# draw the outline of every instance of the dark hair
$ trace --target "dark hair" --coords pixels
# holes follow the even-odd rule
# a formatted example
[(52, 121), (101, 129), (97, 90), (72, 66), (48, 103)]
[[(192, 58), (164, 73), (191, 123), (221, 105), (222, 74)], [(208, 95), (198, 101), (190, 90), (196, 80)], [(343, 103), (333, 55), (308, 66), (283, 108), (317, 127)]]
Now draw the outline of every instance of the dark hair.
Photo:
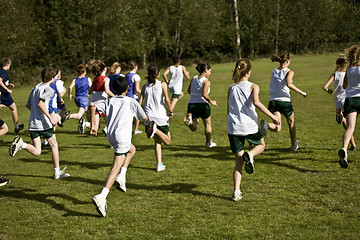
[(149, 83), (154, 84), (156, 79), (157, 79), (160, 72), (160, 69), (158, 65), (156, 64), (152, 64), (148, 67), (147, 74), (148, 72), (148, 76), (146, 78)]
[(92, 64), (92, 65), (91, 69), (93, 74), (96, 76), (102, 75), (101, 74), (106, 67), (106, 66), (103, 62), (99, 60), (95, 60)]
[(233, 72), (233, 76), (232, 78), (235, 82), (238, 81), (246, 75), (251, 69), (251, 64), (249, 60), (244, 58), (240, 59), (236, 62), (234, 71)]
[(55, 69), (52, 66), (48, 66), (44, 68), (42, 72), (42, 82), (46, 83), (47, 82), (51, 81), (57, 74)]
[(115, 91), (118, 95), (122, 94), (123, 93), (127, 90), (128, 84), (128, 82), (126, 78), (122, 76), (119, 76), (114, 79), (112, 84)]
[(55, 70), (57, 75), (60, 71), (60, 66), (56, 64), (54, 64), (52, 66)]
[(284, 52), (279, 53), (281, 54), (277, 53), (272, 55), (271, 58), (272, 62), (276, 61), (277, 62), (283, 63), (287, 61), (288, 60), (290, 60), (290, 54), (286, 51), (282, 51)]
[(83, 64), (79, 64), (77, 68), (77, 71), (80, 75), (86, 72), (86, 65)]
[(211, 68), (211, 66), (206, 63), (199, 63), (196, 67), (196, 69), (200, 74), (204, 72), (206, 70), (212, 69)]
[(178, 55), (174, 55), (172, 59), (173, 60), (173, 64), (176, 64), (180, 62), (180, 56)]
[(134, 60), (130, 60), (128, 63), (129, 68), (132, 70), (137, 66), (138, 66), (137, 62)]
[(360, 61), (360, 45), (355, 45), (351, 46), (348, 50), (347, 48), (348, 56), (348, 57), (350, 65), (357, 65)]
[(349, 63), (347, 57), (345, 55), (341, 55), (341, 57), (340, 55), (336, 61), (336, 66), (335, 71), (339, 71), (346, 68), (347, 67)]

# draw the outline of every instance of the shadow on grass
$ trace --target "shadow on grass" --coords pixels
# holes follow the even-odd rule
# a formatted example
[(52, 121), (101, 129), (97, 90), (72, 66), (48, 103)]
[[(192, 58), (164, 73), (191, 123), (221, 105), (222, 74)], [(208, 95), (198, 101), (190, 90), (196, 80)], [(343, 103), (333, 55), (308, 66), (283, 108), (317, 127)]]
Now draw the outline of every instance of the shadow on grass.
[(38, 193), (33, 189), (23, 189), (21, 190), (4, 190), (0, 192), (0, 197), (11, 197), (17, 199), (22, 199), (20, 200), (26, 199), (32, 201), (37, 201), (41, 203), (45, 203), (49, 205), (53, 208), (59, 211), (63, 211), (66, 213), (62, 216), (79, 216), (98, 217), (98, 215), (80, 212), (72, 210), (68, 208), (63, 204), (58, 203), (50, 198), (62, 199), (70, 201), (75, 205), (81, 205), (90, 204), (90, 201), (81, 201), (65, 194), (55, 193), (48, 193), (46, 194), (42, 193)]
[(167, 185), (152, 186), (150, 185), (143, 185), (128, 183), (126, 187), (139, 190), (154, 191), (168, 191), (172, 193), (182, 193), (191, 194), (195, 196), (199, 196), (212, 197), (218, 198), (230, 201), (230, 198), (225, 197), (212, 194), (206, 193), (201, 192), (194, 189), (199, 185), (195, 184), (183, 183), (178, 183)]
[[(80, 166), (80, 167), (94, 170), (97, 169), (104, 167), (111, 167), (111, 162), (104, 163), (86, 162), (80, 162), (64, 160), (60, 160), (61, 167), (62, 166)], [(43, 160), (39, 158), (20, 158), (17, 160), (20, 160), (27, 163), (40, 163), (53, 164), (53, 162), (50, 157), (48, 160)], [(71, 167), (70, 170), (71, 172)]]

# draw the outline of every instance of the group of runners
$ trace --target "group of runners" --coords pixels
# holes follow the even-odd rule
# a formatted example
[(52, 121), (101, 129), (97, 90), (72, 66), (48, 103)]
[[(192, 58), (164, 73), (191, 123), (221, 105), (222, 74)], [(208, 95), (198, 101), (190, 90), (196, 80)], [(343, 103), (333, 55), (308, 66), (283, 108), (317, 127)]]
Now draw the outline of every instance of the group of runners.
[[(134, 60), (129, 63), (131, 71), (124, 76), (121, 72), (120, 64), (116, 62), (110, 68), (110, 75), (106, 74), (108, 69), (102, 61), (94, 60), (87, 65), (81, 64), (78, 67), (79, 76), (72, 81), (68, 91), (69, 100), (73, 99), (78, 107), (78, 113), (70, 113), (63, 104), (64, 88), (60, 78), (60, 70), (53, 66), (45, 67), (42, 73), (42, 81), (32, 89), (27, 104), (30, 110), (29, 131), (33, 144), (25, 143), (20, 135), (16, 137), (9, 148), (9, 156), (14, 156), (19, 150), (24, 149), (35, 156), (41, 155), (41, 135), (46, 139), (51, 148), (54, 165), (54, 180), (71, 176), (60, 169), (58, 147), (54, 131), (57, 125), (63, 125), (65, 121), (76, 118), (79, 122), (78, 132), (83, 135), (87, 127), (91, 135), (97, 135), (100, 117), (105, 116), (107, 126), (103, 129), (111, 146), (115, 152), (112, 166), (102, 191), (91, 200), (102, 217), (106, 217), (107, 197), (112, 185), (126, 193), (126, 173), (130, 162), (136, 151), (135, 146), (131, 143), (132, 135), (140, 133), (138, 121), (143, 120), (147, 137), (155, 140), (156, 171), (164, 171), (165, 167), (161, 157), (161, 146), (171, 144), (171, 137), (168, 121), (173, 115), (176, 104), (185, 95), (182, 91), (184, 76), (190, 80), (189, 72), (181, 65), (179, 56), (174, 56), (173, 63), (162, 75), (164, 81), (160, 80), (161, 73), (158, 65), (152, 63), (147, 69), (147, 81), (140, 89), (140, 76), (136, 73), (138, 66)], [(282, 131), (281, 115), (285, 116), (289, 129), (291, 144), (290, 150), (294, 152), (299, 149), (300, 143), (296, 137), (295, 117), (290, 94), (290, 89), (306, 97), (307, 93), (295, 86), (293, 82), (294, 72), (289, 69), (291, 55), (285, 51), (271, 56), (271, 61), (280, 63), (272, 72), (269, 86), (270, 96), (268, 107), (264, 106), (259, 99), (260, 89), (258, 85), (249, 81), (252, 67), (250, 61), (244, 58), (240, 59), (236, 62), (232, 77), (234, 83), (229, 87), (227, 100), (228, 122), (228, 136), (231, 149), (235, 157), (235, 165), (233, 173), (234, 188), (232, 200), (237, 201), (242, 198), (241, 183), (243, 168), (251, 175), (254, 171), (254, 157), (264, 151), (265, 147), (264, 137), (267, 136), (269, 130), (275, 132)], [(338, 154), (340, 158), (339, 163), (342, 168), (348, 168), (347, 153), (349, 141), (353, 150), (357, 150), (353, 136), (357, 115), (360, 110), (360, 45), (355, 45), (348, 49), (347, 54), (337, 59), (335, 72), (324, 85), (322, 89), (331, 94), (330, 84), (334, 81), (336, 114), (336, 120), (344, 125), (343, 145)], [(209, 148), (215, 147), (216, 143), (212, 139), (211, 114), (210, 105), (217, 106), (217, 102), (210, 98), (210, 83), (211, 67), (206, 63), (201, 63), (196, 66), (198, 74), (192, 78), (187, 89), (190, 97), (184, 121), (191, 131), (196, 131), (201, 117), (205, 130), (205, 146)], [(9, 83), (0, 75), (1, 96), (8, 89)], [(262, 119), (259, 125), (256, 107), (272, 120), (268, 122)], [(254, 147), (250, 151), (244, 151), (245, 139)], [(93, 81), (85, 75), (90, 68), (95, 76)], [(4, 133), (0, 129), (0, 135), (7, 132), (6, 124), (0, 120)], [(17, 124), (17, 118), (13, 117), (16, 132), (22, 127)], [(9, 67), (3, 59), (3, 70), (8, 71)], [(5, 101), (4, 106), (9, 106), (13, 112), (14, 106)], [(81, 116), (87, 111), (88, 122)], [(88, 108), (88, 93), (92, 94)], [(72, 97), (72, 90), (75, 86), (75, 98)], [(135, 128), (132, 132), (134, 116), (135, 120)], [(58, 103), (59, 108), (53, 104), (54, 100)], [(168, 93), (168, 88), (172, 95), (170, 100)]]

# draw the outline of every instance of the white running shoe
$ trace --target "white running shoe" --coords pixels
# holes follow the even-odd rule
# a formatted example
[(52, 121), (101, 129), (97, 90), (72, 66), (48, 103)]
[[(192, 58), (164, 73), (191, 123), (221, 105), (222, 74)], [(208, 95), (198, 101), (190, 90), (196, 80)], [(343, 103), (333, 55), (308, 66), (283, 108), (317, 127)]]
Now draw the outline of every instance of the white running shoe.
[(85, 133), (85, 129), (86, 125), (84, 117), (83, 119), (82, 117), (79, 121), (78, 131), (80, 134), (84, 134)]
[(157, 167), (157, 172), (164, 171), (166, 167), (166, 166), (162, 164), (158, 164)]
[(339, 150), (338, 154), (340, 158), (339, 163), (342, 168), (346, 168), (348, 167), (347, 154), (346, 150), (343, 148)]
[(187, 113), (186, 116), (185, 115), (183, 122), (184, 120), (184, 123), (188, 126), (192, 124), (193, 122), (192, 118), (192, 114), (191, 113)]
[(295, 152), (300, 148), (300, 144), (298, 140), (296, 140), (294, 144), (291, 148), (291, 151)]
[(232, 200), (234, 201), (238, 201), (242, 199), (242, 193), (240, 190), (239, 192), (235, 191), (233, 193)]
[(211, 140), (210, 143), (206, 143), (206, 145), (205, 143), (206, 147), (211, 148), (217, 146), (217, 144)]
[(102, 217), (106, 217), (107, 201), (106, 199), (101, 197), (100, 194), (95, 196), (92, 199), (92, 203), (95, 205), (96, 209), (98, 212)]
[(262, 119), (260, 123), (260, 132), (262, 133), (263, 137), (266, 137), (267, 135), (268, 125), (266, 121), (267, 120)]
[(23, 143), (23, 141), (21, 137), (22, 136), (16, 136), (13, 141), (9, 148), (9, 154), (11, 157), (15, 156), (15, 155), (18, 151), (22, 149), (21, 147)]
[(244, 163), (245, 161), (245, 167), (244, 165), (245, 170), (248, 174), (252, 174), (254, 171), (254, 165), (253, 154), (249, 152), (245, 152), (243, 155)]
[(143, 133), (141, 132), (143, 131), (137, 130), (135, 132), (134, 130), (134, 135), (139, 134)]
[(61, 169), (59, 172), (59, 174), (54, 174), (53, 179), (55, 180), (63, 178), (70, 177), (70, 174), (66, 173), (65, 174), (66, 167), (64, 167), (62, 171)]
[(121, 191), (126, 192), (126, 181), (125, 177), (123, 180), (119, 175), (116, 178), (115, 183), (115, 187), (119, 190)]
[(147, 131), (147, 137), (149, 138), (153, 138), (157, 130), (157, 124), (153, 121), (151, 121), (149, 125), (149, 127)]

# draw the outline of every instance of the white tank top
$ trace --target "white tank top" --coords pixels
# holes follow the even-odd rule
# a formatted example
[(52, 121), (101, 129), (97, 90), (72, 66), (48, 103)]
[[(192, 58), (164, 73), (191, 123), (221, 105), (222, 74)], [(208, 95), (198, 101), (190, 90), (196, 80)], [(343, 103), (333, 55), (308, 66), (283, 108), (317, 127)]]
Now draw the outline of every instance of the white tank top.
[(156, 80), (154, 84), (150, 84), (148, 81), (145, 85), (144, 98), (144, 110), (150, 120), (144, 123), (146, 124), (144, 125), (148, 125), (150, 121), (154, 121), (157, 125), (162, 126), (168, 125), (167, 123), (168, 119), (164, 102), (164, 97), (161, 85), (162, 81)]
[(177, 67), (173, 66), (170, 66), (170, 75), (169, 88), (172, 89), (175, 94), (180, 94), (182, 90), (183, 82), (183, 76), (182, 65), (180, 65)]
[[(191, 83), (191, 91), (190, 96), (189, 103), (208, 103), (208, 101), (203, 98), (203, 88), (202, 83), (208, 78), (203, 77), (199, 79), (198, 80), (198, 75), (195, 75)], [(210, 88), (209, 86), (208, 95), (210, 92)]]
[(272, 73), (269, 89), (270, 93), (270, 101), (274, 100), (279, 101), (284, 101), (291, 102), (290, 91), (286, 83), (286, 78), (287, 74), (290, 70), (289, 68), (285, 68), (280, 70), (276, 68), (275, 68)]
[(335, 103), (338, 102), (343, 102), (346, 96), (346, 92), (344, 88), (343, 87), (343, 83), (345, 75), (345, 72), (341, 72), (337, 71), (339, 72), (335, 72), (334, 77), (334, 93)]
[(228, 133), (234, 135), (247, 136), (245, 135), (253, 134), (258, 132), (258, 118), (253, 101), (253, 97), (251, 91), (251, 87), (253, 83), (246, 81), (242, 81), (237, 84), (231, 84), (229, 91), (228, 107), (229, 113), (227, 118), (228, 124)]
[(348, 81), (348, 85), (346, 89), (346, 98), (353, 97), (360, 97), (360, 66), (351, 66), (347, 69), (346, 73)]

